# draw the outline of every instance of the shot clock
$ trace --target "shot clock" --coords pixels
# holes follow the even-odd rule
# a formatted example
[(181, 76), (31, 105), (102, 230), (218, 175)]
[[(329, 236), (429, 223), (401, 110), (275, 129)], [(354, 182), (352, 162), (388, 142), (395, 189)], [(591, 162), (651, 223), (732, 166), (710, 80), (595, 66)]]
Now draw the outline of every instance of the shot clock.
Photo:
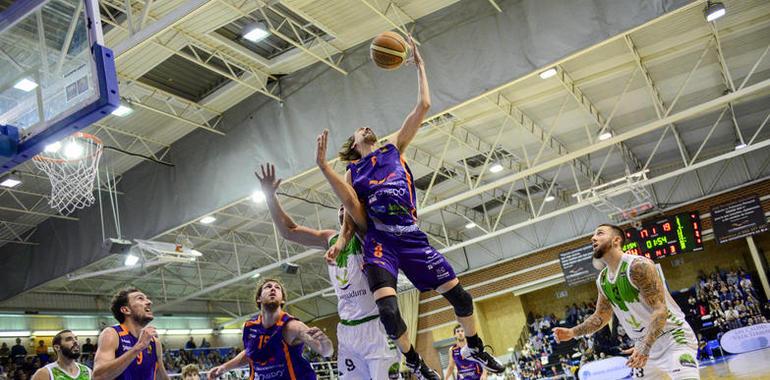
[(641, 229), (630, 228), (625, 231), (626, 241), (622, 248), (627, 253), (645, 256), (652, 259), (657, 259), (686, 252), (702, 250), (703, 246), (701, 224), (698, 211), (674, 215), (652, 222), (643, 224)]

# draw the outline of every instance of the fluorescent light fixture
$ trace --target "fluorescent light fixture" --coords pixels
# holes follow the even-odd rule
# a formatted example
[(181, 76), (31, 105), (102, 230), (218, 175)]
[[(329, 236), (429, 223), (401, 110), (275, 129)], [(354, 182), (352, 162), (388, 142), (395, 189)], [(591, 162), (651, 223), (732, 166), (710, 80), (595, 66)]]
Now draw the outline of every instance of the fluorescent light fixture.
[(514, 348), (512, 347), (508, 347), (508, 352), (513, 352), (514, 350)]
[(220, 332), (220, 334), (238, 334), (242, 333), (242, 330), (240, 329), (222, 329)]
[(77, 336), (97, 336), (99, 335), (99, 331), (97, 330), (74, 330), (71, 332)]
[(551, 195), (548, 196), (544, 198), (545, 202), (550, 202), (555, 200), (555, 197)]
[(45, 146), (44, 150), (47, 153), (56, 153), (60, 150), (62, 146), (61, 142), (55, 142), (53, 143)]
[(38, 84), (30, 79), (26, 78), (19, 80), (18, 82), (14, 84), (14, 88), (27, 92), (29, 92), (33, 90), (38, 87)]
[(260, 277), (261, 274), (258, 272), (256, 273), (250, 277), (253, 279)]
[(717, 2), (708, 1), (704, 12), (707, 22), (712, 22), (726, 14), (726, 9), (723, 3), (717, 1)]
[(139, 259), (140, 258), (132, 254), (128, 254), (130, 255), (127, 255), (124, 261), (124, 265), (127, 266), (132, 266), (138, 263)]
[(539, 74), (540, 78), (543, 79), (547, 79), (557, 74), (557, 69), (552, 67), (540, 73)]
[(46, 337), (50, 336), (52, 337), (59, 333), (62, 330), (38, 330), (40, 331), (36, 331), (32, 332), (32, 336), (39, 337)]
[(204, 255), (201, 252), (194, 249), (191, 249), (189, 252), (190, 255), (193, 256), (193, 260), (196, 257), (200, 257)]
[(497, 163), (488, 168), (491, 173), (497, 173), (503, 170), (503, 166), (501, 164)]
[(191, 329), (190, 332), (191, 335), (209, 335), (213, 333), (213, 329)]
[(128, 115), (132, 113), (133, 109), (127, 106), (121, 104), (121, 105), (112, 112), (112, 114), (119, 117), (123, 117)]
[(266, 198), (264, 193), (262, 191), (258, 190), (252, 194), (251, 198), (253, 202), (258, 203), (264, 202)]
[(741, 141), (737, 141), (735, 146), (735, 150), (739, 150), (748, 147), (746, 146), (748, 145)]
[(210, 224), (217, 220), (216, 219), (214, 216), (206, 216), (201, 219), (200, 218), (200, 223), (205, 224)]
[(68, 143), (64, 147), (64, 156), (68, 159), (73, 160), (78, 159), (82, 157), (84, 153), (84, 149), (82, 145), (73, 141)]
[(4, 178), (0, 182), (0, 186), (8, 188), (12, 188), (17, 186), (21, 184), (22, 183), (21, 178), (15, 173), (17, 172), (12, 172), (12, 173)]
[(612, 137), (612, 133), (610, 132), (603, 132), (605, 133), (601, 133), (598, 137), (599, 140), (602, 141), (609, 139)]
[(166, 336), (167, 335), (189, 335), (191, 330), (187, 329), (169, 329), (165, 331)]
[(0, 337), (27, 337), (31, 335), (29, 331), (0, 331)]
[(467, 229), (471, 229), (476, 227), (476, 224), (472, 222), (470, 222), (465, 225), (466, 230)]
[(270, 35), (264, 23), (260, 22), (253, 22), (246, 25), (243, 30), (243, 38), (247, 40), (255, 43), (265, 39)]

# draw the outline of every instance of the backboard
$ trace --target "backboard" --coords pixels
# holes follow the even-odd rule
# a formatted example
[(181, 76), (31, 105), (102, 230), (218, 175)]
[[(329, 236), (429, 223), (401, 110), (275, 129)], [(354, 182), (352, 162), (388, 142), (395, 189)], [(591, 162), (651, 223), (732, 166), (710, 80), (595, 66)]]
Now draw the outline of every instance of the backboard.
[(0, 175), (41, 152), (48, 145), (67, 137), (106, 116), (119, 106), (120, 99), (112, 51), (104, 47), (98, 0), (0, 0), (0, 92)]

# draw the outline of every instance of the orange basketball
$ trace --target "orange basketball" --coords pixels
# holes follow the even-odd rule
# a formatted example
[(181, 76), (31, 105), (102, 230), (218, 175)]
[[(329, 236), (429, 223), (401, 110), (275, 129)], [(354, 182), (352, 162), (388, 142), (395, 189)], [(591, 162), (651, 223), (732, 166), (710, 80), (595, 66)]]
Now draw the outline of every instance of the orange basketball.
[(373, 39), (370, 48), (371, 58), (378, 67), (388, 70), (394, 70), (401, 66), (406, 60), (409, 54), (409, 46), (402, 36), (394, 32), (387, 31), (380, 34)]

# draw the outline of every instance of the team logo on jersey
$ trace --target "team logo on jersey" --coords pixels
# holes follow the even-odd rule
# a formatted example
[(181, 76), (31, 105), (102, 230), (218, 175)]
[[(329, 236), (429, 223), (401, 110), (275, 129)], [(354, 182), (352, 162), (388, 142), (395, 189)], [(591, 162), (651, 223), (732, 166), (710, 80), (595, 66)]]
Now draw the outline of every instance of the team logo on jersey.
[(389, 367), (388, 372), (388, 379), (399, 379), (400, 377), (400, 372), (399, 374), (400, 367), (400, 363), (395, 363)]
[(641, 322), (640, 322), (636, 319), (634, 315), (631, 315), (630, 318), (626, 318), (625, 321), (631, 326), (632, 326), (635, 331), (640, 332), (644, 329), (643, 327), (640, 331)]
[(348, 267), (342, 268), (337, 267), (336, 274), (335, 272), (335, 277), (338, 283), (340, 290), (345, 290), (351, 286), (350, 281), (348, 277)]
[(690, 367), (695, 368), (697, 367), (697, 363), (696, 361), (691, 354), (687, 353), (683, 354), (679, 357), (680, 366), (681, 365), (685, 367)]

